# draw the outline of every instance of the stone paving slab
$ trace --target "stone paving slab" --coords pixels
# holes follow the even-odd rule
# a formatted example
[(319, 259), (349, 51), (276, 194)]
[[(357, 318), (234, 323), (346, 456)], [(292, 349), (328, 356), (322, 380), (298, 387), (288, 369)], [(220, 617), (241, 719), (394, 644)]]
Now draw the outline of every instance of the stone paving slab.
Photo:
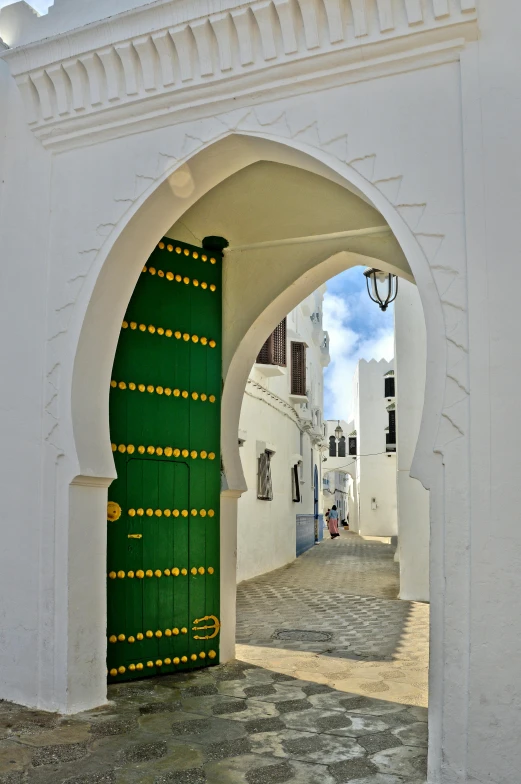
[[(126, 688), (120, 684), (109, 689), (110, 705), (73, 717), (54, 716), (49, 730), (36, 723), (15, 723), (6, 728), (7, 738), (0, 742), (0, 783), (6, 784), (160, 784), (170, 782), (181, 784), (227, 783), (268, 784), (287, 781), (315, 784), (361, 781), (365, 784), (417, 784), (425, 758), (426, 710), (396, 705), (335, 691), (315, 684), (280, 678), (280, 674), (240, 662), (192, 673), (189, 680), (177, 674), (131, 684)], [(231, 683), (238, 692), (244, 683), (260, 682), (270, 685), (282, 700), (267, 702), (268, 695), (233, 697), (216, 693), (219, 683)], [(329, 709), (315, 706), (317, 699), (326, 705), (329, 696), (332, 705)]]
[[(426, 707), (428, 687), (428, 652), (429, 608), (425, 603), (403, 602), (396, 599), (399, 586), (399, 571), (392, 546), (373, 541), (365, 541), (355, 534), (343, 531), (338, 539), (324, 541), (288, 566), (241, 584), (238, 588), (238, 641), (237, 654), (239, 658), (296, 678), (330, 686), (337, 690), (368, 696), (380, 700)], [(329, 638), (321, 642), (292, 639), (291, 630), (326, 633)]]
[[(109, 704), (73, 717), (59, 716), (0, 702), (0, 784), (282, 784), (424, 784), (426, 777), (428, 608), (424, 605), (396, 601), (396, 568), (391, 547), (344, 534), (339, 540), (323, 543), (286, 568), (239, 586), (239, 623), (243, 640), (238, 661), (211, 668), (109, 686)], [(369, 594), (357, 596), (355, 590), (365, 590)]]

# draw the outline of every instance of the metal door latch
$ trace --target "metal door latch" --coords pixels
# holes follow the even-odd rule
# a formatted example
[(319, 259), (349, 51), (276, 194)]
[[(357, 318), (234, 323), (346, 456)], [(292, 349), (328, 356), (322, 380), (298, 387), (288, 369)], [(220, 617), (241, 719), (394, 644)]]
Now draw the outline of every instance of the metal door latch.
[(137, 539), (142, 539), (142, 534), (128, 534), (128, 538)]

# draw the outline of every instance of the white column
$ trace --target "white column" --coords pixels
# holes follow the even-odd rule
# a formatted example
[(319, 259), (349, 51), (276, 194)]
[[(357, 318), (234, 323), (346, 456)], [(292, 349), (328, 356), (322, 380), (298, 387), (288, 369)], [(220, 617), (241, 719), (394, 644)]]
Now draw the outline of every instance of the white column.
[(420, 427), (424, 399), (426, 356), (426, 336), (424, 316), (418, 289), (414, 284), (401, 280), (399, 284), (399, 292), (395, 305), (395, 372), (397, 419), (397, 495), (398, 517), (398, 556), (400, 564), (400, 598), (406, 600), (429, 601), (429, 494), (418, 481), (409, 476)]
[(237, 521), (238, 499), (242, 493), (225, 489), (221, 494), (220, 563), (221, 574), (220, 579), (221, 632), (220, 637), (220, 661), (225, 662), (235, 658), (236, 604), (237, 536)]

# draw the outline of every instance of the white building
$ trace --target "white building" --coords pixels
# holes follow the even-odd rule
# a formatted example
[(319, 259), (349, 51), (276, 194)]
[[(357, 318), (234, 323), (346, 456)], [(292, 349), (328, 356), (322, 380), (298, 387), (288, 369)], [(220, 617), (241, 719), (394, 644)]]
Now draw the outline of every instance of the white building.
[(341, 471), (329, 470), (323, 477), (323, 500), (324, 512), (336, 505), (339, 515), (339, 521), (342, 522), (346, 521), (349, 514), (349, 478), (347, 474)]
[(355, 478), (358, 494), (358, 531), (362, 536), (389, 537), (398, 536), (396, 481), (396, 420), (394, 380), (394, 362), (369, 360), (359, 360), (353, 379), (354, 428), (357, 441), (356, 473)]
[(307, 298), (284, 319), (263, 346), (249, 375), (241, 410), (239, 435), (241, 447), (241, 460), (248, 489), (241, 497), (238, 508), (237, 551), (237, 580), (241, 581), (285, 565), (314, 544), (316, 534), (322, 531), (321, 460), (325, 442), (323, 415), (323, 368), (329, 364), (328, 334), (322, 329), (322, 305), (325, 285)]
[(429, 783), (515, 782), (521, 767), (519, 661), (521, 657), (521, 620), (516, 603), (521, 590), (521, 472), (519, 256), (521, 88), (521, 4), (514, 0), (378, 0), (277, 2), (224, 0), (203, 6), (182, 0), (57, 0), (50, 14), (40, 18), (22, 1), (0, 11), (3, 66), (0, 70), (0, 230), (2, 261), (0, 352), (6, 382), (0, 387), (2, 538), (1, 571), (0, 697), (55, 711), (72, 712), (104, 704), (107, 693), (107, 500), (116, 472), (110, 437), (109, 401), (111, 374), (124, 315), (144, 264), (171, 225), (179, 237), (184, 225), (200, 240), (211, 235), (227, 238), (222, 294), (222, 387), (220, 448), (225, 476), (216, 531), (220, 538), (219, 571), (220, 659), (234, 657), (237, 504), (245, 486), (237, 437), (243, 392), (260, 343), (288, 312), (334, 274), (357, 265), (376, 266), (417, 284), (426, 320), (427, 358), (424, 409), (412, 471), (431, 492), (430, 605)]
[(349, 444), (353, 442), (349, 440), (348, 434), (353, 428), (353, 423), (348, 424), (343, 420), (326, 420), (326, 448), (324, 452), (322, 465), (323, 477), (323, 502), (325, 511), (335, 504), (339, 512), (339, 521), (346, 520), (350, 513), (349, 503), (351, 478), (354, 474), (355, 458), (350, 454)]

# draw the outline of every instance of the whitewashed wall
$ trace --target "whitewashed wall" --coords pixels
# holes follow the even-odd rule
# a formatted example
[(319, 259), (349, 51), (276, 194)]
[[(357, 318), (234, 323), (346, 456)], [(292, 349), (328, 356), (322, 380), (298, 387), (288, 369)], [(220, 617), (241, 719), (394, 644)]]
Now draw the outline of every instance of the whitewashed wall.
[[(298, 164), (361, 194), (390, 225), (413, 271), (424, 306), (428, 346), (426, 405), (412, 471), (431, 491), (430, 784), (512, 783), (521, 769), (519, 661), (521, 657), (521, 623), (515, 599), (521, 592), (521, 483), (521, 422), (517, 416), (521, 375), (517, 359), (521, 329), (519, 244), (521, 103), (519, 97), (521, 7), (518, 0), (412, 0), (358, 1), (341, 11), (336, 3), (304, 3), (305, 21), (296, 4), (279, 4), (290, 12), (282, 19), (262, 2), (254, 3), (256, 14), (234, 2), (230, 46), (208, 56), (209, 26), (205, 15), (195, 20), (193, 3), (164, 1), (110, 19), (51, 39), (47, 25), (6, 38), (10, 45), (37, 38), (40, 43), (8, 54), (13, 79), (9, 90), (2, 216), (2, 285), (0, 289), (1, 360), (10, 377), (0, 388), (1, 482), (4, 537), (1, 556), (2, 636), (0, 642), (0, 689), (3, 697), (66, 712), (101, 704), (105, 698), (104, 547), (106, 486), (113, 475), (108, 435), (107, 388), (118, 328), (142, 262), (161, 234), (191, 206), (173, 193), (171, 178), (189, 160), (196, 199), (245, 164), (247, 141), (257, 160), (269, 155), (262, 140), (278, 150), (281, 164)], [(385, 261), (381, 237), (371, 249), (336, 248), (337, 260), (320, 253), (273, 267), (262, 285), (246, 286), (238, 273), (227, 288), (223, 455), (230, 486), (223, 497), (222, 656), (233, 656), (234, 587), (224, 575), (234, 575), (234, 502), (244, 489), (237, 446), (238, 405), (233, 390), (246, 380), (254, 356), (255, 325), (263, 312), (273, 328), (281, 317), (332, 274), (355, 264), (357, 252)], [(165, 84), (146, 35), (167, 40), (169, 19), (175, 19), (175, 32), (200, 34), (182, 65), (198, 65), (192, 83)], [(82, 94), (81, 57), (106, 55), (107, 73), (100, 67)], [(217, 27), (229, 4), (222, 0), (207, 9)], [(227, 138), (234, 142), (234, 159), (223, 160), (223, 146), (204, 154)], [(122, 6), (99, 0), (92, 7), (107, 13)], [(74, 94), (61, 69), (64, 62), (76, 78)], [(410, 274), (400, 260), (386, 258), (402, 274)], [(246, 272), (260, 269), (250, 256)], [(133, 40), (142, 54), (133, 59)]]
[(394, 367), (393, 361), (359, 360), (353, 379), (354, 422), (357, 433), (357, 448), (356, 477), (359, 502), (359, 533), (363, 536), (389, 537), (398, 535), (396, 486), (396, 453), (386, 453), (386, 429), (388, 425), (387, 399), (384, 395), (385, 385), (385, 374)]
[(348, 497), (349, 519), (349, 530), (355, 533), (360, 533), (359, 518), (359, 512), (358, 489), (356, 479), (355, 477), (350, 477), (348, 487)]
[(398, 543), (400, 567), (400, 598), (406, 600), (429, 601), (429, 542), (430, 534), (429, 511), (429, 492), (423, 488), (420, 482), (409, 476), (419, 433), (423, 408), (425, 385), (426, 345), (425, 322), (419, 292), (414, 284), (402, 281), (399, 286), (399, 292), (394, 306), (395, 340), (396, 401), (397, 411), (397, 467)]
[[(8, 97), (8, 92), (11, 85), (12, 84), (8, 68), (6, 63), (0, 61), (0, 151), (0, 172), (4, 172), (4, 155), (6, 147), (7, 119), (7, 112), (6, 112)], [(0, 178), (0, 213), (1, 211), (2, 197), (5, 187), (4, 181)], [(2, 51), (3, 45), (0, 38), (0, 52)]]
[[(321, 484), (321, 462), (324, 443), (323, 408), (323, 368), (328, 365), (327, 335), (322, 328), (322, 305), (325, 285), (304, 300), (287, 317), (287, 367), (275, 372), (273, 366), (255, 365), (250, 374), (242, 404), (239, 431), (242, 443), (240, 452), (244, 474), (248, 489), (240, 498), (238, 506), (237, 549), (237, 582), (277, 569), (296, 558), (296, 515), (314, 515), (314, 467), (317, 466), (318, 480), (319, 513), (322, 513)], [(290, 376), (291, 364), (290, 340), (306, 342), (306, 385), (308, 392), (307, 410), (302, 411), (300, 406), (291, 395)], [(257, 499), (257, 457), (264, 447), (274, 452), (271, 462), (273, 493), (273, 501)], [(291, 470), (297, 460), (299, 463), (301, 502), (293, 502)]]

